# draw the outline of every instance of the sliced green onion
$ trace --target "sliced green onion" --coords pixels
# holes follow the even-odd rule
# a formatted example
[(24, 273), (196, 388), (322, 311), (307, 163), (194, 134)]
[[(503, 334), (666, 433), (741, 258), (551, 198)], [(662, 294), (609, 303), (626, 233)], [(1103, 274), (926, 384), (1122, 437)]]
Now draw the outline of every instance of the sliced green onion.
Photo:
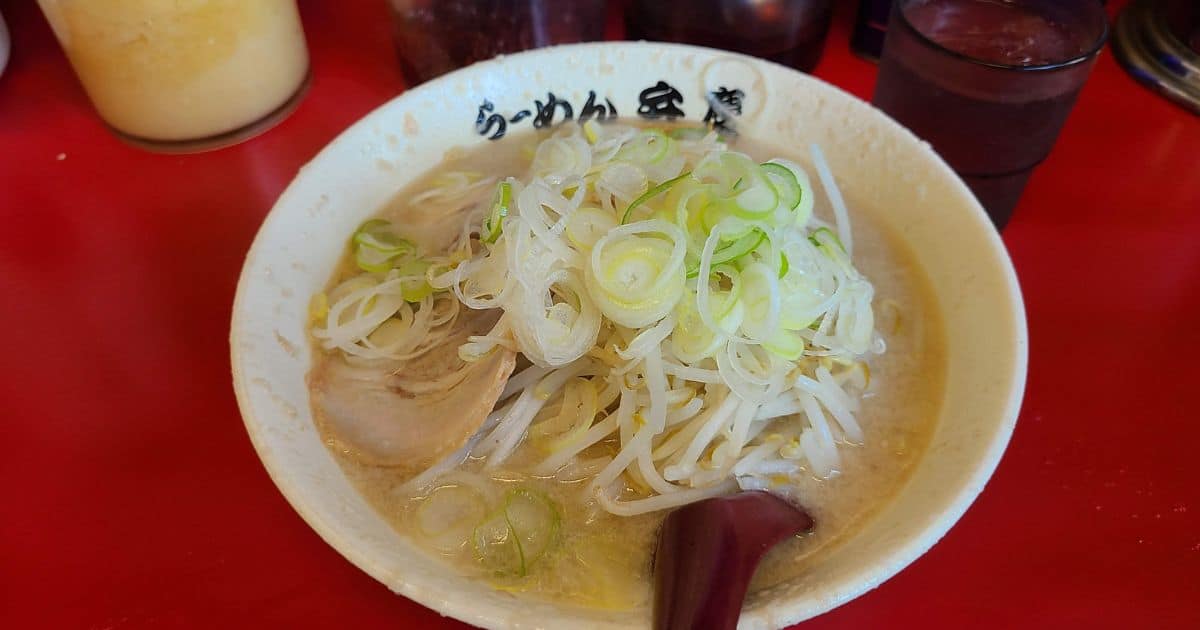
[(753, 179), (749, 185), (744, 185), (738, 189), (738, 193), (735, 199), (737, 214), (751, 218), (762, 216), (773, 211), (778, 201), (778, 195), (769, 180), (765, 176)]
[(732, 152), (727, 152), (720, 155), (720, 166), (725, 170), (726, 176), (734, 179), (733, 185), (729, 187), (728, 198), (720, 205), (734, 215), (743, 218), (760, 218), (774, 211), (779, 202), (779, 195), (765, 171), (757, 164), (744, 155)]
[(762, 343), (764, 349), (788, 361), (798, 361), (805, 351), (805, 339), (799, 332), (780, 328), (771, 337)]
[(762, 231), (754, 228), (750, 233), (745, 235), (729, 244), (718, 249), (713, 253), (712, 262), (715, 265), (731, 261), (735, 261), (758, 248), (766, 238), (766, 234)]
[(841, 253), (845, 254), (845, 248), (837, 234), (830, 229), (825, 227), (821, 227), (814, 231), (809, 237), (810, 242), (819, 248), (827, 250), (829, 241), (836, 244)]
[[(773, 165), (784, 168), (791, 174), (791, 179), (799, 189), (798, 204), (788, 209), (796, 226), (804, 227), (812, 218), (814, 206), (814, 196), (811, 181), (806, 171), (796, 163), (788, 160), (776, 158), (768, 162), (762, 166)], [(782, 176), (781, 172), (772, 168), (771, 170)], [(780, 189), (781, 197), (784, 193)]]
[(774, 187), (779, 196), (779, 205), (789, 210), (795, 210), (800, 204), (803, 192), (795, 174), (789, 169), (781, 164), (770, 162), (759, 165)]
[[(805, 272), (805, 262), (808, 256), (813, 256), (811, 248), (797, 243), (798, 248), (788, 255), (796, 257), (790, 259), (781, 248), (780, 253), (789, 263), (789, 270), (780, 277), (779, 283), (781, 291), (780, 327), (790, 330), (801, 330), (809, 326), (820, 313), (820, 305), (828, 299), (828, 295), (811, 273)], [(792, 260), (799, 261), (794, 265), (790, 264)]]
[(711, 232), (714, 227), (728, 219), (734, 219), (741, 225), (741, 229), (736, 229), (729, 227), (721, 233), (720, 242), (725, 243), (733, 242), (753, 233), (755, 229), (752, 224), (724, 210), (719, 203), (712, 203), (702, 211), (702, 224), (706, 233)]
[(670, 219), (683, 230), (688, 238), (689, 259), (688, 269), (693, 271), (699, 267), (695, 260), (697, 251), (701, 249), (710, 229), (704, 225), (703, 214), (709, 203), (708, 188), (692, 180), (672, 188), (665, 203), (666, 207), (675, 209), (675, 216)]
[(505, 515), (504, 510), (500, 509), (490, 515), (473, 530), (471, 537), (472, 546), (476, 556), (483, 566), (497, 575), (525, 575), (526, 566), (520, 546), (516, 541), (516, 536)]
[(494, 243), (502, 233), (503, 221), (508, 214), (512, 201), (512, 184), (507, 181), (500, 181), (498, 185), (492, 200), (491, 209), (489, 213), (485, 218), (481, 227), (480, 240), (485, 243)]
[(358, 267), (364, 271), (373, 272), (384, 272), (391, 268), (391, 260), (397, 256), (393, 254), (385, 254), (371, 248), (359, 245), (356, 251), (355, 260)]
[(414, 247), (411, 242), (399, 237), (392, 229), (390, 221), (379, 219), (373, 219), (363, 223), (353, 235), (353, 242), (358, 245), (373, 249), (379, 252), (397, 254), (412, 251)]
[(391, 223), (385, 220), (374, 219), (363, 223), (351, 238), (355, 246), (355, 261), (358, 267), (366, 271), (375, 273), (384, 272), (391, 268), (393, 259), (415, 252), (415, 247), (411, 242), (397, 236), (391, 229)]
[(527, 567), (538, 560), (551, 546), (556, 540), (560, 525), (560, 515), (553, 501), (543, 493), (524, 488), (518, 488), (507, 492), (505, 511), (510, 525), (516, 533)]
[(764, 341), (771, 338), (778, 328), (780, 305), (780, 294), (778, 278), (770, 267), (761, 262), (752, 262), (743, 269), (741, 277), (744, 285), (742, 301), (745, 305), (746, 313), (741, 328), (751, 338)]
[[(760, 230), (752, 228), (749, 232), (729, 243), (713, 251), (712, 263), (714, 266), (733, 261), (737, 261), (759, 247), (766, 238), (766, 234)], [(699, 260), (688, 260), (687, 277), (692, 278), (697, 277), (699, 270)]]
[(483, 565), (498, 575), (513, 575), (521, 578), (527, 575), (530, 567), (540, 559), (557, 540), (561, 518), (553, 502), (542, 493), (523, 488), (508, 491), (504, 506), (490, 515), (476, 527), (472, 535), (472, 542), (476, 555)]
[[(725, 338), (706, 325), (698, 310), (696, 292), (688, 291), (679, 302), (676, 309), (676, 324), (669, 339), (672, 350), (678, 359), (691, 363), (695, 363), (712, 356), (725, 342)], [(728, 334), (735, 332), (741, 324), (744, 316), (744, 309), (740, 299), (730, 299), (731, 292), (711, 295), (717, 302), (710, 301), (710, 306), (714, 312), (712, 318), (715, 323)], [(717, 316), (715, 311), (723, 311), (723, 315)], [(736, 292), (740, 295), (740, 282)]]
[(434, 292), (434, 288), (430, 285), (427, 279), (427, 271), (430, 266), (428, 261), (417, 259), (407, 261), (395, 268), (400, 276), (411, 276), (400, 281), (401, 291), (401, 297), (408, 302), (419, 302)]
[(632, 328), (639, 328), (658, 321), (668, 314), (683, 294), (685, 282), (686, 235), (673, 223), (653, 219), (616, 227), (605, 235), (593, 246), (586, 269), (585, 283), (588, 294), (604, 315), (617, 324)]
[(630, 204), (622, 215), (621, 224), (625, 224), (629, 222), (634, 210), (657, 196), (669, 190), (677, 184), (690, 176), (691, 172), (686, 172), (676, 177), (661, 183), (648, 190), (636, 199)]
[(615, 218), (611, 213), (597, 207), (581, 207), (568, 216), (564, 231), (567, 238), (573, 246), (581, 250), (588, 250), (605, 234), (617, 225)]
[(729, 279), (731, 289), (727, 290), (718, 288), (710, 291), (710, 303), (713, 316), (718, 321), (727, 317), (741, 298), (742, 288), (741, 275), (736, 268), (729, 264), (721, 264), (713, 267), (710, 279), (722, 275)]
[(672, 139), (658, 129), (645, 129), (618, 152), (616, 159), (641, 165), (650, 164), (656, 164), (664, 160), (668, 156), (673, 145)]
[(790, 268), (790, 263), (784, 250), (780, 248), (773, 248), (768, 240), (764, 238), (755, 250), (755, 258), (778, 270), (778, 278), (783, 279), (787, 274)]
[(838, 234), (829, 228), (824, 227), (814, 230), (809, 236), (809, 241), (816, 246), (817, 250), (821, 252), (845, 272), (852, 274), (857, 274), (844, 245)]
[(418, 532), (439, 551), (448, 552), (456, 551), (466, 544), (472, 533), (471, 523), (475, 523), (484, 518), (487, 512), (486, 500), (479, 490), (467, 485), (444, 485), (435, 489), (423, 500), (415, 511), (414, 516)]

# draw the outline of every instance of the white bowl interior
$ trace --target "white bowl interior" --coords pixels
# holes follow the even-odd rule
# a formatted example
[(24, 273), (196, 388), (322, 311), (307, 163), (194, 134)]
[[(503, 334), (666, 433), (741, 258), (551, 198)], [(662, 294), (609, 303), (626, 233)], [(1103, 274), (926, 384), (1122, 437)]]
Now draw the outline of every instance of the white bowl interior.
[(234, 383), (248, 432), (272, 479), (303, 518), (349, 560), (393, 590), (438, 611), (473, 624), (490, 627), (618, 627), (648, 622), (645, 614), (591, 613), (575, 607), (520, 599), (459, 575), (394, 532), (355, 491), (321, 441), (312, 423), (305, 380), (312, 353), (305, 331), (308, 298), (324, 287), (351, 231), (408, 183), (440, 161), (447, 148), (487, 143), (474, 126), (483, 98), (508, 116), (552, 92), (579, 111), (591, 91), (610, 100), (624, 116), (638, 111), (638, 93), (662, 79), (680, 91), (687, 120), (699, 120), (705, 112), (704, 92), (722, 84), (746, 93), (738, 130), (747, 137), (798, 155), (812, 142), (820, 143), (840, 184), (860, 203), (891, 209), (879, 217), (908, 242), (932, 283), (945, 326), (948, 355), (946, 392), (935, 436), (908, 484), (857, 535), (786, 583), (751, 596), (743, 614), (741, 627), (779, 627), (822, 613), (880, 584), (933, 545), (961, 515), (989, 478), (1012, 432), (1024, 386), (1027, 344), (1023, 309), (1015, 276), (1000, 240), (972, 195), (928, 146), (869, 105), (815, 78), (748, 57), (693, 47), (640, 43), (608, 43), (548, 48), (479, 64), (421, 86), (389, 102), (343, 133), (300, 172), (266, 219), (246, 259), (233, 311), (231, 346)]

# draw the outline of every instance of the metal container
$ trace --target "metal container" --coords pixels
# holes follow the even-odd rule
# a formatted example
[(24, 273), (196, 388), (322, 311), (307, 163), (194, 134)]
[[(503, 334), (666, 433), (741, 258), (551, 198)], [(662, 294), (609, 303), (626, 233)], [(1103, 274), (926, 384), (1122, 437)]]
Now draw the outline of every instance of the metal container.
[(1162, 95), (1195, 113), (1200, 115), (1200, 4), (1192, 0), (1134, 0), (1122, 13), (1117, 23), (1114, 38), (1114, 50), (1119, 61), (1134, 78)]

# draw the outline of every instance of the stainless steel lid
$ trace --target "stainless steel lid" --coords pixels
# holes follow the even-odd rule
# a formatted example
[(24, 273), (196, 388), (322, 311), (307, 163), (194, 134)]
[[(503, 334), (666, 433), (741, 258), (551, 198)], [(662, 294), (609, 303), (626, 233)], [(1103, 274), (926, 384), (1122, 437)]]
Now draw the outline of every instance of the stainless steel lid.
[(1123, 10), (1116, 25), (1113, 44), (1117, 59), (1134, 78), (1195, 113), (1200, 115), (1200, 50), (1200, 4), (1190, 0), (1135, 0)]

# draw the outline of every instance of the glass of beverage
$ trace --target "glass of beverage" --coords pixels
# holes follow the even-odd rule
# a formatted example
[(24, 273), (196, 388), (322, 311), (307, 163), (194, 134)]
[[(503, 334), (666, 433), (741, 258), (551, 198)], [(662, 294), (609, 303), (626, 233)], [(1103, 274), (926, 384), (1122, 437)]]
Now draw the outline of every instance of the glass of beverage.
[(461, 67), (502, 54), (557, 44), (602, 40), (606, 23), (607, 0), (389, 0), (393, 16), (394, 37), (402, 72), (410, 83), (416, 84)]
[(873, 103), (931, 144), (968, 184), (999, 229), (1006, 224), (1034, 168), (1047, 157), (1109, 33), (1106, 16), (1098, 0), (896, 0), (888, 28)]
[(657, 0), (631, 0), (625, 10), (627, 38), (684, 43), (735, 51), (763, 58), (807, 72), (811, 71), (820, 59), (832, 14), (832, 0), (701, 0), (679, 1)]
[(195, 152), (233, 144), (260, 133), (284, 118), (298, 104), (309, 76), (308, 54), (295, 0), (110, 0), (38, 0), (41, 7), (98, 114), (119, 137), (136, 146), (160, 152)]

